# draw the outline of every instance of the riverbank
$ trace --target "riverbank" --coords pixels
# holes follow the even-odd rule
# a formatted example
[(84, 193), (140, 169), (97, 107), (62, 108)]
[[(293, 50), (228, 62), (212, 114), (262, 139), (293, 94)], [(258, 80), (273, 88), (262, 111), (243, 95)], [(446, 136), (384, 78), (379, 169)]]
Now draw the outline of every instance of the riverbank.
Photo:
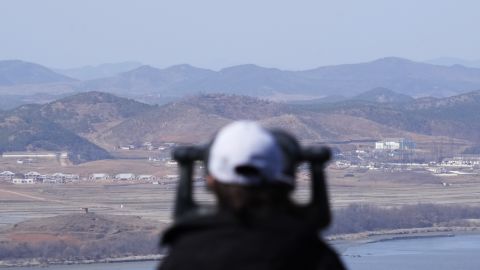
[[(473, 234), (472, 235), (480, 234), (480, 225), (473, 227), (437, 227), (385, 230), (373, 231), (349, 234), (336, 235), (324, 237), (340, 254), (347, 250), (348, 248), (368, 243), (387, 241), (424, 238), (439, 237), (449, 237), (459, 235)], [(154, 261), (160, 261), (165, 255), (152, 254), (143, 256), (131, 256), (115, 258), (110, 258), (91, 260), (83, 260), (69, 261), (71, 260), (58, 261), (52, 260), (46, 261), (39, 258), (20, 260), (6, 260), (0, 261), (0, 268), (19, 267), (28, 267), (54, 265), (95, 264), (102, 263), (116, 263), (131, 262)]]
[(446, 237), (470, 234), (474, 235), (476, 234), (480, 234), (480, 226), (461, 227), (457, 226), (455, 227), (437, 227), (415, 228), (406, 229), (384, 230), (362, 232), (358, 233), (335, 235), (329, 236), (324, 238), (340, 253), (341, 253), (350, 247), (368, 243), (387, 241), (436, 237)]
[(109, 263), (120, 263), (131, 262), (154, 261), (160, 261), (165, 255), (153, 254), (150, 255), (136, 256), (128, 256), (124, 257), (112, 258), (80, 260), (64, 260), (60, 261), (54, 260), (45, 261), (40, 258), (27, 259), (19, 260), (4, 260), (0, 261), (0, 268), (23, 267), (45, 266), (50, 265), (67, 265), (86, 264)]

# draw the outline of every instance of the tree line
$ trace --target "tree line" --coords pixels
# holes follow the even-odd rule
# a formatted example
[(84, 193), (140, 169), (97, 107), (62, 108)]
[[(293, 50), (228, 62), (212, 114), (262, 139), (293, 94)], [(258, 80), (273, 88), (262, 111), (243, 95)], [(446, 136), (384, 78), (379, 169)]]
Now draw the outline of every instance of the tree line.
[(433, 227), (435, 226), (464, 225), (468, 225), (467, 219), (480, 219), (480, 207), (476, 206), (449, 205), (429, 204), (406, 205), (397, 207), (380, 207), (369, 204), (351, 204), (347, 207), (334, 211), (334, 222), (327, 232), (328, 235), (352, 233), (380, 230)]

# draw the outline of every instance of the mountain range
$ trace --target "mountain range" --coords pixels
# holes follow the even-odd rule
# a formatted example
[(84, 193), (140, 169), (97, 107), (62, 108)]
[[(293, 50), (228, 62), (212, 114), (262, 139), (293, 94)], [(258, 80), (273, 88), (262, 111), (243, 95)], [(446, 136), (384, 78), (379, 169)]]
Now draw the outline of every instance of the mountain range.
[(412, 61), (400, 58), (388, 57), (365, 63), (320, 67), (315, 69), (300, 71), (291, 71), (260, 67), (255, 65), (242, 65), (230, 67), (217, 71), (199, 68), (188, 65), (179, 65), (161, 69), (144, 65), (125, 72), (118, 66), (117, 73), (113, 71), (107, 74), (116, 74), (108, 77), (80, 81), (59, 74), (39, 65), (20, 61), (0, 61), (0, 95), (28, 95), (39, 93), (55, 95), (93, 91), (99, 91), (159, 104), (189, 95), (197, 95), (203, 93), (224, 93), (269, 98), (276, 95), (281, 95), (292, 98), (298, 97), (319, 98), (335, 95), (351, 97), (376, 88), (386, 88), (398, 93), (415, 97), (427, 96), (446, 97), (480, 89), (480, 69), (461, 66), (442, 66)]
[(379, 87), (384, 87), (399, 93), (414, 96), (447, 96), (480, 89), (480, 69), (457, 66), (447, 67), (415, 62), (398, 58), (386, 58), (366, 63), (321, 67), (316, 69), (301, 71), (288, 71), (271, 68), (265, 68), (253, 65), (243, 65), (226, 68), (217, 72), (185, 65), (176, 66), (165, 69), (158, 69), (148, 66), (143, 66), (131, 71), (123, 73), (113, 77), (78, 83), (76, 89), (80, 91), (90, 90), (105, 91), (117, 94), (155, 94), (167, 96), (182, 96), (187, 94), (210, 93), (224, 93), (266, 97), (281, 93), (289, 95), (304, 95), (320, 97), (336, 94), (351, 96)]

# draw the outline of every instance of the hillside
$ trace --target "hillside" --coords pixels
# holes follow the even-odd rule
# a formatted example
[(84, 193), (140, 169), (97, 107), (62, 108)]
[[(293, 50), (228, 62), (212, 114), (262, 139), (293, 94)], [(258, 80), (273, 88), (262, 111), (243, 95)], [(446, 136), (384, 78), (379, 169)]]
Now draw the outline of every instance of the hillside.
[(340, 114), (364, 118), (381, 124), (390, 127), (410, 132), (434, 136), (444, 136), (469, 140), (475, 143), (480, 143), (480, 123), (477, 118), (480, 113), (480, 90), (446, 98), (422, 98), (401, 104), (387, 103), (375, 103), (363, 101), (347, 101), (330, 104), (318, 104), (294, 105), (298, 109), (329, 114)]
[(244, 96), (217, 94), (211, 94), (187, 98), (178, 102), (168, 104), (154, 109), (126, 120), (118, 125), (103, 133), (101, 140), (116, 145), (146, 142), (146, 141), (159, 142), (171, 141), (185, 143), (192, 143), (207, 142), (221, 126), (232, 121), (242, 119), (249, 119), (261, 121), (265, 126), (285, 128), (305, 142), (331, 141), (359, 139), (372, 139), (395, 136), (422, 137), (420, 135), (407, 132), (356, 116), (343, 114), (312, 112), (297, 109), (293, 109), (286, 105)]
[(65, 76), (54, 72), (46, 67), (36, 64), (22, 61), (18, 60), (4, 60), (0, 62), (0, 86), (10, 86), (26, 84), (35, 84), (58, 83), (63, 83), (76, 81), (73, 79)]
[(386, 88), (378, 87), (352, 97), (353, 100), (357, 100), (368, 101), (378, 103), (409, 103), (415, 100), (410, 96), (398, 93)]
[(4, 241), (0, 241), (0, 259), (31, 259), (36, 258), (44, 262), (55, 262), (93, 259), (94, 260), (139, 255), (149, 255), (158, 253), (157, 245), (160, 231), (165, 228), (165, 224), (142, 219), (139, 217), (131, 216), (102, 215), (91, 213), (86, 214), (73, 214), (28, 220), (15, 225), (12, 229), (0, 233)]
[(54, 122), (71, 131), (86, 137), (93, 137), (107, 129), (112, 127), (126, 119), (150, 110), (153, 107), (130, 99), (121, 98), (110, 94), (99, 92), (87, 92), (66, 97), (44, 105), (39, 109), (42, 116)]
[(40, 113), (41, 105), (24, 105), (13, 110), (0, 112), (0, 151), (32, 151), (36, 150), (59, 151), (65, 151), (69, 152), (69, 157), (72, 162), (77, 163), (93, 160), (110, 158), (109, 153), (81, 137), (44, 117)]
[(71, 96), (43, 105), (25, 105), (13, 110), (2, 112), (0, 120), (2, 131), (0, 142), (3, 151), (40, 149), (54, 151), (69, 151), (74, 163), (105, 158), (111, 156), (103, 149), (113, 149), (122, 145), (150, 142), (204, 143), (211, 139), (217, 130), (229, 122), (241, 119), (250, 119), (259, 121), (268, 127), (286, 129), (306, 143), (360, 140), (375, 140), (388, 137), (405, 137), (420, 141), (434, 141), (440, 136), (471, 141), (472, 144), (480, 144), (480, 122), (476, 120), (480, 112), (480, 91), (473, 92), (448, 98), (427, 98), (413, 99), (386, 89), (375, 89), (359, 96), (341, 102), (325, 103), (283, 104), (246, 96), (219, 94), (208, 94), (193, 96), (161, 106), (152, 106), (105, 93), (89, 92)]
[(119, 144), (150, 141), (157, 142), (165, 141), (186, 142), (198, 142), (207, 140), (221, 127), (234, 119), (257, 119), (280, 114), (281, 110), (281, 106), (275, 103), (243, 96), (220, 95), (203, 95), (196, 97), (187, 98), (178, 102), (173, 102), (127, 120), (104, 133), (102, 139), (111, 143)]

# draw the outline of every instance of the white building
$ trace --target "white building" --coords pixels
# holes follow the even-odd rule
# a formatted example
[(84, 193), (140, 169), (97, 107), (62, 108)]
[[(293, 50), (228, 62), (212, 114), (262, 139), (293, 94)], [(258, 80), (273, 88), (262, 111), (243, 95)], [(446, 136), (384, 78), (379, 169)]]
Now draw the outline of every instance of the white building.
[(152, 175), (138, 175), (137, 178), (138, 180), (143, 181), (155, 181), (156, 179), (156, 177)]
[(129, 173), (121, 173), (114, 176), (115, 180), (135, 180), (136, 178), (135, 174)]
[(411, 150), (415, 149), (415, 144), (413, 141), (403, 138), (390, 138), (380, 141), (376, 142), (375, 145), (375, 149), (378, 150)]
[(2, 158), (13, 158), (17, 159), (34, 158), (42, 158), (53, 159), (58, 158), (67, 159), (68, 157), (68, 153), (66, 152), (31, 152), (25, 151), (27, 152), (5, 152), (2, 154)]
[(27, 179), (13, 178), (12, 181), (13, 184), (34, 184), (34, 180), (32, 179)]
[(31, 180), (36, 181), (40, 178), (41, 174), (35, 171), (32, 171), (25, 174), (25, 179), (33, 179)]
[(14, 178), (15, 175), (16, 174), (10, 171), (4, 171), (0, 173), (0, 181), (12, 181), (13, 177)]
[(99, 181), (103, 180), (107, 180), (111, 177), (108, 174), (104, 173), (95, 173), (91, 174), (89, 178), (90, 180)]
[(166, 162), (166, 166), (170, 167), (174, 167), (178, 165), (178, 163), (174, 160), (169, 160)]

